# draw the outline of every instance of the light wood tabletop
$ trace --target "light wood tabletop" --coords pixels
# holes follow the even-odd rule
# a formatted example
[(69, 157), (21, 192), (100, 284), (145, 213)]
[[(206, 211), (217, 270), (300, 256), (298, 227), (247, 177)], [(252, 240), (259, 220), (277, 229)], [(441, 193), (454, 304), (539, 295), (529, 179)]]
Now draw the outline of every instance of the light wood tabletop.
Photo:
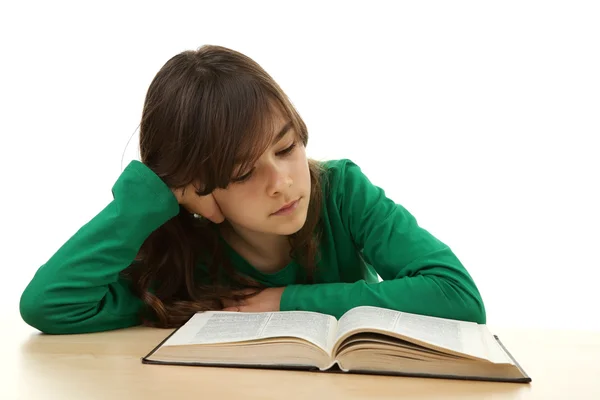
[(44, 335), (29, 327), (14, 315), (9, 318), (1, 315), (4, 371), (1, 375), (4, 382), (0, 387), (0, 399), (61, 399), (160, 399), (167, 398), (188, 399), (305, 399), (309, 398), (328, 399), (396, 399), (401, 398), (424, 399), (600, 399), (600, 332), (589, 332), (490, 328), (502, 341), (534, 381), (529, 384), (504, 383), (347, 374), (247, 369), (145, 365), (139, 360), (172, 331), (139, 327), (101, 333), (74, 335)]

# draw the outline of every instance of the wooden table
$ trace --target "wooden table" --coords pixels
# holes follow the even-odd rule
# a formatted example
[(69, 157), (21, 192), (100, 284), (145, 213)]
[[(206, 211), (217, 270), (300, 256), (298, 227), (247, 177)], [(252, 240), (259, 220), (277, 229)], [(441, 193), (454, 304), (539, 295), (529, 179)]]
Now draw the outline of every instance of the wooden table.
[(503, 342), (533, 379), (532, 384), (521, 384), (360, 375), (323, 374), (312, 372), (144, 365), (140, 361), (140, 357), (146, 354), (171, 331), (138, 327), (123, 330), (92, 334), (56, 336), (40, 334), (16, 318), (2, 318), (3, 367), (2, 378), (5, 382), (0, 386), (0, 399), (61, 399), (192, 399), (341, 399), (396, 399), (400, 398), (423, 399), (600, 399), (600, 332), (571, 332), (490, 328)]

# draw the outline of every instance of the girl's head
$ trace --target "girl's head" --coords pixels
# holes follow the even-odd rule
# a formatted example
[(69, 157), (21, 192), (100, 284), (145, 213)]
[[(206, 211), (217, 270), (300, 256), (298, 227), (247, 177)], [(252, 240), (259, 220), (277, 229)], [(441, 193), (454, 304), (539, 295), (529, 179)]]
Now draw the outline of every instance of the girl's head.
[[(186, 51), (171, 58), (156, 75), (148, 90), (140, 130), (141, 159), (172, 187), (181, 187), (195, 181), (200, 187), (199, 194), (212, 193), (228, 222), (252, 231), (289, 235), (297, 232), (304, 225), (311, 193), (309, 169), (305, 151), (308, 139), (306, 126), (280, 87), (256, 62), (241, 53), (218, 46), (205, 46), (196, 51)], [(284, 217), (271, 215), (285, 204), (301, 198), (293, 215)]]
[[(229, 224), (246, 232), (287, 236), (292, 247), (291, 255), (304, 265), (309, 281), (314, 271), (321, 201), (321, 168), (319, 163), (306, 157), (308, 134), (306, 126), (288, 98), (272, 77), (250, 58), (236, 51), (219, 46), (205, 45), (194, 51), (185, 51), (168, 60), (151, 82), (145, 100), (140, 128), (140, 160), (156, 173), (170, 188), (182, 188), (194, 182), (199, 195), (212, 194)], [(193, 311), (222, 308), (221, 300), (230, 295), (231, 290), (216, 278), (223, 271), (238, 285), (253, 285), (252, 281), (236, 274), (230, 266), (210, 221), (196, 219), (181, 206), (179, 215), (155, 231), (145, 242), (138, 255), (138, 263), (130, 267), (138, 293), (159, 318), (161, 326), (177, 325)], [(214, 279), (210, 285), (196, 286), (193, 276), (198, 261), (207, 263)], [(290, 215), (273, 215), (284, 205), (299, 199), (296, 209)], [(155, 293), (148, 292), (150, 286), (156, 287)]]
[[(227, 221), (239, 231), (251, 231), (281, 235), (290, 235), (299, 231), (305, 223), (311, 194), (311, 181), (309, 167), (305, 149), (307, 135), (299, 135), (288, 116), (275, 108), (272, 112), (274, 122), (267, 132), (263, 133), (260, 139), (267, 138), (266, 143), (258, 148), (259, 153), (264, 146), (266, 149), (255, 162), (243, 168), (239, 162), (234, 166), (233, 173), (234, 178), (227, 188), (218, 188), (213, 191), (213, 195)], [(290, 213), (283, 215), (274, 214), (283, 207), (297, 200), (297, 204)]]

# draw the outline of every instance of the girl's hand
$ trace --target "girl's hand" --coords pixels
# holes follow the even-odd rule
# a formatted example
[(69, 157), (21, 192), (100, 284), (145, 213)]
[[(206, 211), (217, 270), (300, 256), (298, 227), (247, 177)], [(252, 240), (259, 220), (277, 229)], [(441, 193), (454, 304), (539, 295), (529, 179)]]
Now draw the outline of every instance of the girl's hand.
[[(281, 297), (285, 287), (278, 287), (274, 288), (267, 288), (253, 296), (237, 302), (226, 302), (223, 311), (254, 312), (269, 312), (280, 311), (280, 305)], [(238, 293), (243, 294), (251, 293), (254, 291), (250, 289), (241, 291)]]
[(183, 206), (190, 212), (200, 215), (218, 224), (223, 222), (225, 218), (216, 201), (213, 195), (211, 194), (204, 196), (199, 196), (196, 192), (197, 188), (194, 184), (190, 184), (184, 188), (171, 189), (176, 197), (179, 204)]

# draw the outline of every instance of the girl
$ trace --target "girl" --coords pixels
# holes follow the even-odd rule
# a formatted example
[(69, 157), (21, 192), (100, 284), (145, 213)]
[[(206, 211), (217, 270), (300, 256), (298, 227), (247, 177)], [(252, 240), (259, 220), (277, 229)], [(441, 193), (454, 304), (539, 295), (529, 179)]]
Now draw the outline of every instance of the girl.
[(402, 206), (387, 198), (383, 190), (372, 184), (355, 163), (347, 159), (318, 162), (307, 158), (308, 129), (286, 95), (268, 73), (249, 57), (224, 47), (206, 45), (195, 51), (185, 51), (168, 60), (151, 82), (145, 100), (140, 128), (140, 161), (133, 160), (123, 171), (112, 188), (113, 200), (64, 244), (37, 272), (22, 294), (19, 311), (27, 323), (43, 332), (57, 334), (103, 331), (143, 324), (158, 327), (178, 327), (197, 311), (224, 310), (244, 312), (302, 310), (326, 313), (339, 318), (345, 311), (362, 304), (434, 316), (485, 323), (485, 311), (481, 296), (471, 277), (450, 248), (417, 224), (416, 219)]

